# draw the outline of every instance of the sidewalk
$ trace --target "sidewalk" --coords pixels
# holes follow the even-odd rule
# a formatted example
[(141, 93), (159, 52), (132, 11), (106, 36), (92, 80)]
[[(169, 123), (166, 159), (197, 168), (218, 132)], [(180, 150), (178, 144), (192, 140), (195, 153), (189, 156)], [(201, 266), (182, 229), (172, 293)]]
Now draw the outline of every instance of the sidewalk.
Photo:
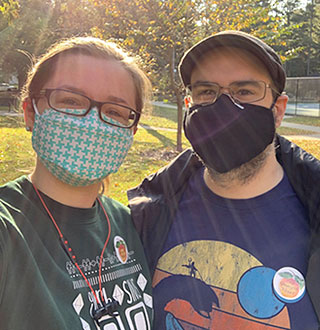
[[(320, 139), (320, 127), (308, 125), (299, 124), (287, 122), (285, 120), (286, 117), (284, 117), (284, 121), (282, 121), (281, 127), (285, 127), (304, 130), (307, 131), (314, 133), (315, 134), (305, 135), (294, 135), (287, 136), (292, 138), (315, 139)], [(152, 127), (145, 125), (141, 124), (138, 126), (140, 126), (146, 129), (160, 130), (169, 131), (176, 131), (176, 129), (165, 128), (157, 127)], [(19, 112), (6, 112), (0, 111), (0, 116), (11, 116), (15, 117), (19, 116), (23, 116), (23, 114)], [(161, 103), (163, 102), (153, 102), (154, 105), (156, 105), (169, 108), (176, 109), (176, 107), (172, 105)]]
[(320, 127), (315, 126), (307, 125), (292, 123), (284, 121), (282, 121), (281, 126), (282, 127), (287, 127), (291, 128), (300, 129), (308, 131), (311, 131), (317, 134), (318, 135), (320, 135)]
[(18, 117), (23, 116), (23, 113), (19, 112), (8, 112), (0, 111), (0, 116), (5, 116)]
[[(282, 121), (281, 127), (285, 127), (303, 130), (308, 131), (313, 133), (315, 134), (305, 135), (293, 135), (287, 136), (292, 138), (315, 139), (320, 139), (320, 127), (308, 125), (298, 124)], [(176, 106), (175, 106), (161, 102), (155, 101), (152, 104), (163, 107), (172, 109), (176, 109)], [(144, 128), (148, 129), (168, 130), (172, 131), (174, 129), (170, 129), (155, 127), (144, 127)], [(285, 115), (284, 120), (287, 119)]]
[(305, 135), (290, 135), (286, 137), (290, 139), (296, 138), (294, 139), (306, 139), (304, 140), (311, 139), (315, 139), (320, 140), (320, 127), (308, 125), (299, 124), (282, 121), (280, 128), (281, 127), (286, 127), (295, 129), (299, 129), (307, 131), (314, 133), (315, 134)]

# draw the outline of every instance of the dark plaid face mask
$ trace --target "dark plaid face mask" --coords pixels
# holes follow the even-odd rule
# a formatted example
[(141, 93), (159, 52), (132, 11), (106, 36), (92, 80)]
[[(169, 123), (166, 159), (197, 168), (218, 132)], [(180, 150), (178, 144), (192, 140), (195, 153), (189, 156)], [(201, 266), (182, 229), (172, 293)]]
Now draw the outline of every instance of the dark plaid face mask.
[(275, 133), (275, 124), (272, 110), (273, 104), (271, 108), (250, 104), (245, 104), (237, 105), (231, 100), (229, 96), (223, 94), (217, 99), (215, 103), (207, 105), (195, 105), (186, 111), (184, 119), (184, 130), (187, 138), (191, 144), (194, 150), (202, 160), (206, 166), (215, 170), (220, 173), (225, 173), (249, 161), (258, 155), (273, 141)]

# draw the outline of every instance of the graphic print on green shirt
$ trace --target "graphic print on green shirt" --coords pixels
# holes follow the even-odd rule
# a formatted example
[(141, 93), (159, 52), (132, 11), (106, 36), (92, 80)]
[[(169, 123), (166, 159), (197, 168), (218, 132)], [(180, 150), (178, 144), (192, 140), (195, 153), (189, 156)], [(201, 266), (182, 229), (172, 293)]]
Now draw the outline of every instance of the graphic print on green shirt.
[[(50, 220), (30, 182), (26, 177), (22, 177), (0, 188), (0, 311), (1, 329), (7, 330), (26, 329), (67, 330), (80, 329), (98, 329), (91, 316), (97, 304), (96, 299), (85, 281), (60, 245), (58, 233)], [(132, 224), (128, 209), (119, 203), (107, 197), (102, 197), (101, 200), (107, 212), (111, 225), (111, 233), (109, 242), (103, 256), (101, 278), (103, 298), (108, 302), (115, 298), (119, 302), (118, 316), (104, 316), (99, 321), (101, 329), (151, 329), (153, 315), (150, 277), (140, 240)], [(65, 206), (41, 194), (47, 206), (76, 255), (80, 268), (92, 286), (98, 299), (100, 299), (99, 284), (99, 257), (109, 230), (104, 213), (97, 202), (91, 209), (82, 209)]]

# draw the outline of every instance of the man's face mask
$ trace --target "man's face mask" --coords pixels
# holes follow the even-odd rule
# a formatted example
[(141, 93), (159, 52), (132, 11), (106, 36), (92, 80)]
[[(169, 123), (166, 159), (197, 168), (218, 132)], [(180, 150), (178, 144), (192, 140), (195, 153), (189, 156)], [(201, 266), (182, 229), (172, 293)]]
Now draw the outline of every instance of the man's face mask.
[(207, 167), (212, 168), (220, 173), (225, 173), (246, 163), (261, 153), (268, 145), (272, 143), (275, 135), (275, 124), (272, 109), (273, 105), (269, 108), (257, 105), (244, 103), (240, 105), (234, 103), (229, 96), (222, 94), (214, 103), (207, 105), (194, 105), (186, 111), (184, 119), (184, 130), (187, 138), (195, 151)]

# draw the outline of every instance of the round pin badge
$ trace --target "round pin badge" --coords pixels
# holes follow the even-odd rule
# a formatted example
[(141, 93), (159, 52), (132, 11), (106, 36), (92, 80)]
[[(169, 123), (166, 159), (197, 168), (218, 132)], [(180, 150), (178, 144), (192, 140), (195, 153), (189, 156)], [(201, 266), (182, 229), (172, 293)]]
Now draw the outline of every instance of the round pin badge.
[(292, 267), (283, 267), (276, 272), (273, 278), (273, 288), (274, 292), (278, 299), (286, 303), (294, 303), (302, 299), (305, 293), (305, 280), (303, 275), (296, 269)]
[(127, 262), (128, 256), (128, 251), (127, 246), (125, 241), (122, 237), (118, 236), (115, 236), (114, 239), (114, 247), (116, 254), (117, 257), (122, 264), (124, 264)]

